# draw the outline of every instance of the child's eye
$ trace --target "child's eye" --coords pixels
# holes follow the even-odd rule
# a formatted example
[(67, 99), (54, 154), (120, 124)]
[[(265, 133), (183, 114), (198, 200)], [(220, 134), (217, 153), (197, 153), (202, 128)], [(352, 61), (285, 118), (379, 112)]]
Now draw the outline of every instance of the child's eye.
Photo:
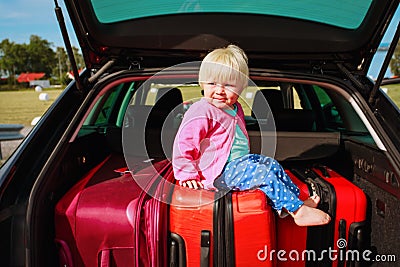
[(214, 82), (208, 82), (207, 85), (214, 86), (217, 84)]
[(230, 84), (226, 84), (225, 87), (226, 88), (229, 90), (234, 91), (236, 90), (236, 85)]

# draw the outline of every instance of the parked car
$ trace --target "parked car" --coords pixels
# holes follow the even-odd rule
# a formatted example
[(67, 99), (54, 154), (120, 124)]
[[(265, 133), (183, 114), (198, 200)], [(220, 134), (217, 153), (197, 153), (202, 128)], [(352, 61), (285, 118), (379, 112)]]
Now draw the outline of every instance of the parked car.
[[(0, 170), (0, 259), (4, 266), (180, 266), (175, 257), (186, 260), (181, 251), (176, 257), (169, 227), (168, 198), (176, 188), (169, 162), (173, 139), (187, 106), (203, 97), (197, 81), (198, 64), (209, 50), (233, 43), (239, 45), (248, 54), (251, 81), (240, 100), (244, 107), (252, 151), (273, 156), (289, 171), (292, 167), (317, 168), (319, 173), (332, 170), (347, 181), (345, 187), (358, 187), (365, 195), (366, 204), (340, 206), (341, 211), (348, 209), (365, 214), (365, 220), (353, 226), (333, 216), (332, 248), (345, 248), (335, 242), (341, 238), (374, 256), (395, 266), (399, 256), (400, 208), (400, 111), (367, 75), (368, 69), (381, 40), (399, 5), (398, 0), (346, 1), (227, 1), (128, 1), (66, 0), (65, 3), (84, 56), (86, 68), (77, 79), (71, 82)], [(214, 266), (229, 266), (224, 241), (214, 244)], [(370, 266), (372, 262), (330, 260), (329, 265), (339, 266), (357, 264)], [(326, 262), (303, 263), (299, 265), (328, 266)], [(295, 243), (302, 238), (294, 238), (288, 242)], [(278, 243), (281, 235), (277, 229), (276, 236)], [(256, 235), (248, 236), (248, 240), (257, 239)], [(336, 224), (343, 228), (340, 236)], [(282, 266), (285, 262), (277, 260), (277, 265)], [(309, 236), (308, 242), (318, 241)]]

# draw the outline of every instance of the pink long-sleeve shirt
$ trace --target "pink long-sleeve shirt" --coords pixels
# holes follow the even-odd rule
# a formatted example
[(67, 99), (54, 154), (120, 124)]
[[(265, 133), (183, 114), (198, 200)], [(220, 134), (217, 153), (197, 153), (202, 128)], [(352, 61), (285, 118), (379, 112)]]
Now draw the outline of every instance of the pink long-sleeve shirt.
[(203, 98), (201, 100), (193, 104), (185, 114), (174, 141), (172, 161), (175, 178), (181, 183), (189, 180), (193, 180), (201, 181), (205, 189), (215, 189), (213, 182), (221, 173), (228, 159), (235, 135), (236, 125), (238, 125), (249, 141), (245, 125), (243, 109), (240, 104), (236, 103), (238, 108), (236, 117), (229, 114), (209, 103), (207, 99)]

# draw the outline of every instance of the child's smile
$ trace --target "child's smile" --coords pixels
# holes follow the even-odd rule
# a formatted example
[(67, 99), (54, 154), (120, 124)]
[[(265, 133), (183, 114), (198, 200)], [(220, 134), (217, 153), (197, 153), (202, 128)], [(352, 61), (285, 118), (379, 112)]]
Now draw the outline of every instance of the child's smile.
[(222, 84), (214, 82), (205, 82), (207, 83), (203, 83), (204, 95), (205, 97), (210, 99), (212, 104), (219, 108), (226, 108), (226, 106), (233, 108), (233, 103), (234, 105), (237, 101), (239, 96), (238, 91), (239, 93), (238, 87), (232, 84)]

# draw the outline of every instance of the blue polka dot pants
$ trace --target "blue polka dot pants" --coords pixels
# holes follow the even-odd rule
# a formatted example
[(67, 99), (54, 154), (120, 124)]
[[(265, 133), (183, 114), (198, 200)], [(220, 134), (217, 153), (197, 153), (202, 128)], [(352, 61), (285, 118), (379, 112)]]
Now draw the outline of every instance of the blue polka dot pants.
[(292, 182), (290, 178), (285, 172), (282, 166), (275, 160), (269, 157), (257, 154), (249, 154), (233, 160), (227, 163), (221, 175), (215, 180), (214, 184), (217, 188), (222, 189), (245, 190), (258, 188), (264, 192), (268, 197), (273, 208), (280, 214), (283, 208), (291, 213), (295, 211), (304, 203), (298, 198), (299, 194), (299, 188)]

